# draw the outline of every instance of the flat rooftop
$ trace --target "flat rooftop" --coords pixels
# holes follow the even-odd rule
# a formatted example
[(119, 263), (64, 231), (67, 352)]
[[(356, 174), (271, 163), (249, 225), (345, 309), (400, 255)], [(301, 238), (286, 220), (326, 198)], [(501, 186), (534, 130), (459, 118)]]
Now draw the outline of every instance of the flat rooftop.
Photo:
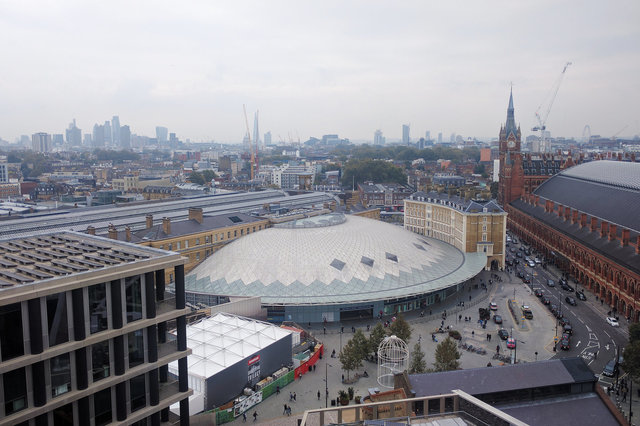
[(71, 232), (60, 232), (48, 234), (0, 240), (0, 292), (17, 286), (40, 283), (62, 277), (67, 277), (93, 271), (175, 254), (171, 252), (129, 244), (81, 233)]

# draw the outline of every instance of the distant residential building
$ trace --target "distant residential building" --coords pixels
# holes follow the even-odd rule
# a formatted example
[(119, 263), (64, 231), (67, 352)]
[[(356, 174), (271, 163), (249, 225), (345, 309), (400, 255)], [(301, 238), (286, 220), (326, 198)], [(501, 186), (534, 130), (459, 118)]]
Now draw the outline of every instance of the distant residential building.
[(39, 132), (32, 135), (32, 149), (37, 152), (50, 152), (52, 147), (51, 135), (43, 132)]
[(65, 130), (66, 142), (72, 147), (77, 147), (82, 145), (82, 134), (81, 130), (76, 125), (76, 121), (74, 118), (71, 124), (70, 122), (68, 129)]
[(378, 129), (378, 130), (375, 131), (374, 136), (373, 144), (376, 145), (384, 145), (385, 143), (385, 139), (382, 131)]
[(267, 146), (271, 145), (272, 143), (272, 135), (270, 131), (269, 131), (264, 134), (264, 145)]
[(168, 130), (166, 127), (158, 126), (156, 128), (156, 137), (158, 141), (158, 143), (166, 143), (168, 140)]
[(447, 190), (451, 187), (455, 188), (464, 186), (466, 182), (465, 178), (460, 176), (444, 174), (437, 174), (433, 176), (432, 181), (434, 185), (443, 185)]
[(416, 192), (404, 201), (404, 226), (407, 230), (444, 241), (454, 246), (463, 252), (484, 252), (487, 256), (487, 268), (504, 268), (505, 257), (507, 214), (494, 200), (484, 201), (467, 199), (457, 196), (450, 196), (446, 193), (430, 192)]
[(106, 120), (104, 124), (104, 140), (106, 144), (111, 144), (112, 140), (112, 132), (111, 125), (110, 121)]
[(273, 184), (283, 189), (310, 189), (314, 182), (315, 178), (315, 174), (313, 169), (303, 165), (293, 165), (287, 164), (273, 170), (271, 180)]
[(372, 207), (387, 208), (395, 210), (401, 208), (403, 204), (403, 200), (411, 195), (412, 191), (404, 185), (393, 183), (384, 183), (376, 184), (372, 182), (366, 182), (362, 184), (358, 184), (358, 190), (361, 202), (366, 207)]
[(18, 183), (0, 183), (0, 199), (4, 199), (18, 197), (21, 195), (21, 185)]
[(0, 183), (8, 183), (9, 181), (9, 177), (7, 163), (3, 162), (4, 163), (0, 163)]
[(441, 132), (439, 132), (438, 135), (438, 144), (442, 144), (443, 140), (443, 136)]
[(408, 145), (410, 142), (410, 125), (408, 124), (403, 124), (402, 127), (402, 142), (404, 145)]

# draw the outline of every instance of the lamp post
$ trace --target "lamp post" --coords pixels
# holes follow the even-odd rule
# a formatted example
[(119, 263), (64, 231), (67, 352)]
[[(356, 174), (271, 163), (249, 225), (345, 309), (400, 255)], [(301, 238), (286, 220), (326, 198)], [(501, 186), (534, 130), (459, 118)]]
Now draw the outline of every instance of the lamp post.
[(325, 365), (325, 408), (328, 408), (328, 368), (329, 366), (334, 367), (327, 362)]

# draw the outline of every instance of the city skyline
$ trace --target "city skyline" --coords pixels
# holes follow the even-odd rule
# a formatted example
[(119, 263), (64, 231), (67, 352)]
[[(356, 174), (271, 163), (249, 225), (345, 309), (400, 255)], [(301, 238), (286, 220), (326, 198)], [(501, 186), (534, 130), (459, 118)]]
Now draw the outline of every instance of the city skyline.
[(275, 141), (334, 133), (352, 140), (372, 140), (373, 132), (379, 128), (390, 141), (400, 139), (402, 124), (411, 123), (413, 135), (456, 133), (465, 137), (497, 138), (496, 126), (502, 123), (512, 82), (516, 115), (525, 138), (536, 124), (534, 113), (547, 97), (566, 62), (571, 62), (546, 124), (553, 137), (580, 137), (586, 124), (601, 137), (640, 135), (640, 107), (633, 103), (633, 94), (640, 92), (640, 56), (636, 46), (640, 33), (633, 19), (640, 11), (639, 3), (628, 0), (614, 6), (599, 2), (543, 2), (516, 4), (466, 2), (462, 5), (407, 3), (391, 6), (382, 2), (326, 3), (308, 6), (286, 1), (265, 4), (219, 5), (189, 2), (186, 6), (161, 6), (145, 2), (88, 6), (80, 2), (63, 1), (45, 5), (17, 2), (0, 4), (0, 33), (6, 41), (3, 59), (10, 65), (0, 86), (2, 122), (0, 137), (9, 141), (39, 132), (62, 133), (74, 117), (84, 133), (115, 114), (125, 119), (133, 133), (154, 136), (156, 126), (165, 126), (185, 140), (240, 143), (246, 131), (242, 105), (251, 111), (260, 110), (261, 129), (270, 131)]

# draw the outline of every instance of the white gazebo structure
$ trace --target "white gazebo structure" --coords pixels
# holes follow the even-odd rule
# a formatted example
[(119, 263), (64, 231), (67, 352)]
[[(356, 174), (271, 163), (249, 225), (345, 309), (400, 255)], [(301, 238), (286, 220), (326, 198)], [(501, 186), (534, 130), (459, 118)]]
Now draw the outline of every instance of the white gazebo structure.
[(408, 368), (409, 364), (409, 351), (406, 343), (401, 339), (393, 335), (384, 338), (380, 344), (378, 350), (378, 382), (381, 386), (392, 389), (394, 388), (394, 375), (402, 372)]

